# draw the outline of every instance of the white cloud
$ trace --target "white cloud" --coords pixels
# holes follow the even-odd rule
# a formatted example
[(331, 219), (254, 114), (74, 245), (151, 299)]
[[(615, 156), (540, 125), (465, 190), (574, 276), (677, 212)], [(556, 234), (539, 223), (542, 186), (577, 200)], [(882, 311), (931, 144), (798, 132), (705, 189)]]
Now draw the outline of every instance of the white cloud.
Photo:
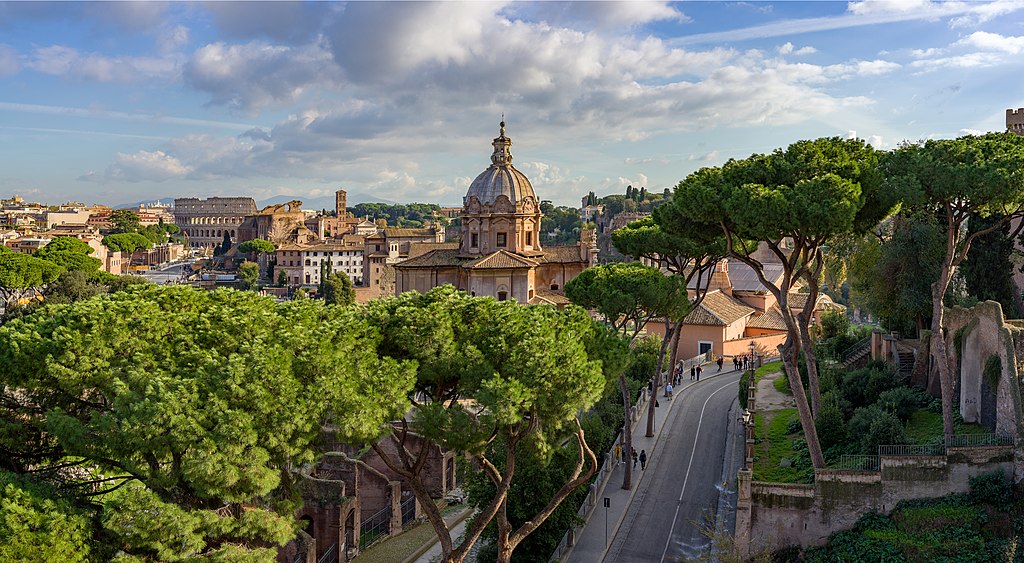
[(313, 44), (302, 47), (277, 46), (258, 41), (240, 45), (228, 45), (222, 42), (207, 45), (197, 50), (185, 66), (184, 73), (187, 82), (197, 89), (209, 93), (214, 103), (249, 111), (277, 102), (292, 102), (300, 98), (307, 89), (315, 85), (329, 85), (337, 79), (338, 72), (329, 52), (320, 44)]
[(162, 151), (139, 151), (133, 154), (118, 153), (115, 161), (106, 171), (105, 180), (123, 181), (132, 182), (149, 181), (160, 182), (172, 179), (182, 178), (191, 172), (189, 168), (181, 163), (178, 159)]
[(791, 54), (801, 56), (815, 53), (818, 51), (814, 47), (808, 46), (799, 48), (795, 48), (791, 42), (787, 42), (776, 49), (780, 55), (784, 55)]
[(865, 141), (870, 145), (876, 149), (881, 150), (885, 150), (890, 148), (890, 144), (884, 141), (883, 137), (878, 135), (871, 135), (866, 137)]
[(42, 73), (96, 82), (131, 82), (155, 78), (166, 79), (173, 78), (178, 72), (179, 63), (174, 57), (143, 57), (125, 56), (111, 57), (95, 53), (83, 53), (74, 48), (58, 45), (37, 48), (28, 59), (26, 67)]
[(714, 162), (718, 160), (720, 155), (718, 150), (713, 150), (703, 154), (690, 154), (687, 160), (692, 161), (706, 163), (710, 163)]
[(953, 46), (960, 46), (971, 47), (983, 50), (992, 51), (998, 51), (1013, 55), (1021, 54), (1024, 50), (1024, 36), (1004, 36), (994, 33), (979, 31), (973, 33), (954, 43)]

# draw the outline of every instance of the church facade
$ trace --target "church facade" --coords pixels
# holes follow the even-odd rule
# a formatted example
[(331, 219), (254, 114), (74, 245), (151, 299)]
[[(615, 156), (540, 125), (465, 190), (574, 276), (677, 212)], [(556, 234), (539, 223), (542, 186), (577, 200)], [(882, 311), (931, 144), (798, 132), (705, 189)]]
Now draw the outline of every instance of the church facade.
[(463, 201), (459, 242), (455, 244), (442, 244), (394, 265), (396, 273), (395, 292), (414, 291), (424, 292), (441, 285), (450, 284), (475, 296), (489, 296), (499, 300), (516, 299), (519, 303), (564, 305), (564, 285), (584, 269), (597, 263), (597, 245), (594, 230), (584, 228), (576, 245), (542, 247), (540, 238), (542, 213), (539, 200), (529, 179), (512, 164), (511, 139), (506, 136), (504, 120), (500, 125), (499, 137), (494, 139), (490, 166), (472, 182)]

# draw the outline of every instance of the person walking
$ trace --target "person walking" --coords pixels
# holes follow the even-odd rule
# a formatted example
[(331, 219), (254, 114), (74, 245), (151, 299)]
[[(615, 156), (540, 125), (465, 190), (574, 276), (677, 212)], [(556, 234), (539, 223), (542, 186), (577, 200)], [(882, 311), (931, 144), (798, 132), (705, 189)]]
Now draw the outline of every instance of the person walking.
[(695, 365), (691, 365), (690, 372), (690, 380), (693, 381), (696, 379), (696, 371), (697, 367)]
[(666, 397), (670, 400), (672, 399), (673, 391), (673, 387), (671, 383), (666, 384)]
[(638, 455), (634, 448), (633, 450), (631, 447), (632, 451), (632, 455), (633, 467), (635, 470), (638, 460)]
[(696, 381), (698, 381), (699, 382), (702, 371), (702, 367), (698, 364), (696, 367)]
[(719, 356), (717, 360), (718, 371), (720, 372), (722, 370), (723, 364), (723, 357), (721, 356)]
[(614, 450), (614, 454), (616, 466), (620, 466), (622, 459), (622, 449), (620, 444), (616, 443)]
[(648, 458), (646, 453), (643, 449), (639, 455), (639, 459), (642, 471), (646, 470), (646, 463)]

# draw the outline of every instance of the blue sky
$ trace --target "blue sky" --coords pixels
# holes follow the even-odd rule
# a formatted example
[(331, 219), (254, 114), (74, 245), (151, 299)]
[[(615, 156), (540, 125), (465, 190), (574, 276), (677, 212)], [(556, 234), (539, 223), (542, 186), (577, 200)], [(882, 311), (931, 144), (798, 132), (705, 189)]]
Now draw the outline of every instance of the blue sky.
[(516, 165), (531, 178), (540, 197), (575, 206), (590, 189), (599, 194), (619, 192), (628, 184), (660, 192), (696, 169), (820, 136), (858, 136), (883, 149), (910, 140), (1004, 129), (1005, 109), (1024, 107), (1024, 2), (814, 2), (270, 3), (65, 3), (19, 2), (0, 4), (0, 194), (54, 203), (70, 200), (111, 204), (177, 196), (248, 195), (261, 199), (280, 194), (319, 198), (340, 187), (390, 200), (459, 204), (469, 182), (489, 164), (490, 144), (504, 112)]

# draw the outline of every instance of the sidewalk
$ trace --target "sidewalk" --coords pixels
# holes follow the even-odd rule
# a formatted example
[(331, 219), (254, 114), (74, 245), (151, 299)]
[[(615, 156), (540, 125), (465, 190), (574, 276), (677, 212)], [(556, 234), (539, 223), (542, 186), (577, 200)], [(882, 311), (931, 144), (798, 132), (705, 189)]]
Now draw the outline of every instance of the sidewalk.
[[(603, 561), (609, 547), (621, 524), (636, 493), (641, 487), (645, 472), (640, 471), (639, 463), (633, 473), (633, 486), (629, 491), (621, 488), (626, 460), (622, 464), (614, 469), (604, 489), (599, 495), (600, 499), (596, 507), (588, 517), (585, 527), (577, 534), (575, 545), (563, 556), (562, 561), (573, 563), (594, 563)], [(674, 386), (674, 400), (668, 401), (664, 396), (663, 388), (658, 399), (661, 406), (655, 409), (655, 437), (646, 437), (647, 416), (646, 409), (632, 430), (633, 447), (638, 451), (644, 450), (658, 456), (658, 444), (667, 419), (674, 405), (679, 403), (681, 397), (687, 393), (687, 389), (696, 383), (684, 377), (679, 386)], [(719, 373), (710, 368), (702, 378), (701, 382), (737, 371), (726, 367)], [(610, 508), (604, 508), (603, 498), (610, 499)]]

